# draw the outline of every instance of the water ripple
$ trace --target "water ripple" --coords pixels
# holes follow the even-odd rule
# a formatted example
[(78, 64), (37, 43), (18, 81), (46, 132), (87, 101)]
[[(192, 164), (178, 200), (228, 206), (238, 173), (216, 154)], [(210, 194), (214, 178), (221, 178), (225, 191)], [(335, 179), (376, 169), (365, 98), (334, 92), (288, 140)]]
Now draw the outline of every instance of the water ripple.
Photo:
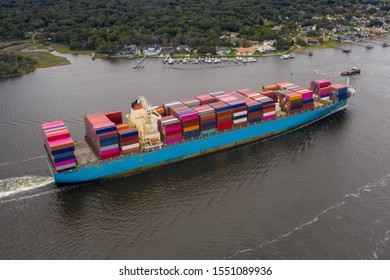
[(377, 259), (379, 254), (381, 254), (384, 250), (384, 246), (385, 248), (386, 244), (390, 239), (390, 230), (386, 230), (385, 235), (385, 237), (377, 242), (375, 248), (375, 249), (372, 253), (371, 259)]
[[(375, 183), (369, 183), (363, 187), (359, 188), (353, 193), (349, 193), (344, 196), (342, 201), (336, 204), (329, 207), (322, 211), (309, 221), (297, 226), (288, 232), (269, 241), (267, 241), (256, 246), (255, 247), (238, 250), (231, 255), (224, 259), (231, 259), (241, 254), (263, 248), (268, 245), (275, 243), (282, 239), (286, 238), (295, 232), (299, 231), (305, 227), (315, 223), (319, 221), (321, 216), (332, 210), (337, 208), (343, 205), (347, 202), (346, 198), (359, 198), (363, 192), (370, 192), (373, 188), (385, 187), (389, 184), (390, 178), (390, 174), (389, 174)], [(376, 258), (378, 253), (382, 252), (383, 244), (387, 242), (390, 238), (390, 231), (386, 231), (386, 237), (382, 240), (377, 243), (376, 249), (373, 253), (373, 257)]]
[(13, 162), (0, 163), (0, 166), (4, 166), (8, 165), (17, 164), (24, 162), (32, 161), (33, 160), (40, 159), (45, 157), (45, 155), (40, 155), (42, 156), (39, 156), (23, 160), (19, 161)]

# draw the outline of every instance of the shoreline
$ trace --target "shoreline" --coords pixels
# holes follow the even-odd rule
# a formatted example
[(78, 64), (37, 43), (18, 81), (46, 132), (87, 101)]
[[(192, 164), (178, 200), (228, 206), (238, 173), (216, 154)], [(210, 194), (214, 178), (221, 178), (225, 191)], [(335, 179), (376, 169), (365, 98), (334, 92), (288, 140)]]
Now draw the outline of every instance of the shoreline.
[[(7, 53), (13, 53), (30, 58), (36, 61), (37, 63), (33, 70), (22, 73), (0, 76), (1, 79), (16, 77), (31, 73), (38, 69), (59, 66), (69, 65), (71, 63), (66, 57), (54, 54), (50, 51), (54, 50), (60, 54), (85, 55), (91, 56), (91, 54), (95, 52), (92, 50), (70, 50), (69, 46), (58, 43), (50, 43), (50, 45), (45, 45), (41, 42), (27, 41), (13, 41), (8, 43), (4, 42), (0, 49), (0, 52)], [(183, 54), (153, 55), (149, 56), (143, 55), (136, 56), (126, 55), (116, 55), (96, 54), (93, 59), (99, 58), (106, 59), (126, 59), (130, 60), (139, 59), (144, 57), (158, 59), (162, 59), (168, 56), (175, 58), (222, 58), (229, 57), (233, 58), (238, 57), (247, 58), (251, 57), (255, 58), (270, 57), (275, 57), (294, 52), (305, 54), (312, 49), (317, 49), (338, 48), (355, 43), (366, 43), (371, 40), (379, 39), (390, 35), (390, 31), (385, 33), (360, 39), (352, 42), (341, 42), (334, 40), (329, 40), (323, 43), (312, 45), (303, 46), (295, 45), (285, 51), (268, 54), (236, 55), (238, 54), (218, 55)]]
[(16, 41), (8, 43), (4, 42), (3, 41), (3, 45), (0, 49), (0, 53), (7, 54), (13, 54), (17, 56), (22, 57), (28, 58), (36, 62), (32, 70), (26, 71), (22, 71), (21, 73), (6, 75), (1, 75), (0, 78), (6, 78), (17, 77), (34, 72), (35, 70), (40, 69), (51, 67), (68, 65), (72, 63), (65, 57), (51, 52), (55, 49), (49, 49), (51, 48), (43, 45), (44, 44), (28, 41)]

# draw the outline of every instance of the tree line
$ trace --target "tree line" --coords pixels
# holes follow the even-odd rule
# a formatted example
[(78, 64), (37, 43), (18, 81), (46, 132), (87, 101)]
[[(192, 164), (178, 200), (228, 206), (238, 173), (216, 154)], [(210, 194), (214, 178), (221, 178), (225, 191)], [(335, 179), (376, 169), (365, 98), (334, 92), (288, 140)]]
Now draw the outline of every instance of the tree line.
[(23, 56), (12, 53), (0, 53), (0, 77), (2, 77), (22, 74), (34, 71), (37, 63), (33, 60), (27, 57), (23, 57)]
[[(279, 39), (296, 31), (297, 25), (310, 22), (313, 16), (344, 14), (348, 16), (352, 12), (364, 8), (369, 3), (379, 6), (386, 11), (389, 6), (388, 2), (383, 1), (345, 0), (190, 0), (151, 0), (147, 1), (135, 0), (3, 0), (0, 4), (0, 40), (23, 39), (31, 35), (36, 39), (44, 39), (49, 38), (53, 41), (69, 45), (71, 49), (84, 49), (95, 50), (100, 53), (113, 54), (117, 52), (120, 47), (126, 44), (135, 44), (143, 47), (150, 44), (171, 45), (187, 44), (192, 47), (199, 47), (231, 46), (235, 43), (227, 39), (220, 39), (220, 34), (223, 30), (239, 33), (242, 39), (253, 40)], [(271, 27), (283, 23), (283, 28), (279, 31), (272, 31)]]

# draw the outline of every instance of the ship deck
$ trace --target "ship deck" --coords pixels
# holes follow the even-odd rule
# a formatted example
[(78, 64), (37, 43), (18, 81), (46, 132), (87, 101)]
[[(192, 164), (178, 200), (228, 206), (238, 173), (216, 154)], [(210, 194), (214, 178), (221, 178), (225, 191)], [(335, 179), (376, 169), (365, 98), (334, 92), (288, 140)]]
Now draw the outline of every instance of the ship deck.
[[(77, 161), (77, 165), (81, 167), (93, 165), (98, 163), (99, 159), (99, 157), (88, 142), (85, 140), (86, 139), (75, 142), (75, 156)], [(330, 100), (325, 100), (317, 99), (316, 97), (314, 104), (314, 110), (329, 106), (334, 102)], [(286, 112), (280, 111), (278, 112), (277, 113), (277, 119), (287, 117), (290, 115)]]
[(75, 154), (78, 166), (83, 166), (91, 164), (97, 163), (99, 159), (98, 157), (87, 142), (84, 140), (79, 141), (75, 142)]

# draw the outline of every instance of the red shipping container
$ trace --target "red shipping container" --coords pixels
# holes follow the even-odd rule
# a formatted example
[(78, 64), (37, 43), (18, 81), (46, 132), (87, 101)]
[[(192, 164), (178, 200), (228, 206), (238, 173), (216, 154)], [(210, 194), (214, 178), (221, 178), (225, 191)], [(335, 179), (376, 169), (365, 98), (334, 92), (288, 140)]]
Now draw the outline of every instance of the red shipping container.
[(136, 148), (134, 148), (122, 151), (122, 154), (128, 154), (140, 151), (140, 148), (138, 147)]

